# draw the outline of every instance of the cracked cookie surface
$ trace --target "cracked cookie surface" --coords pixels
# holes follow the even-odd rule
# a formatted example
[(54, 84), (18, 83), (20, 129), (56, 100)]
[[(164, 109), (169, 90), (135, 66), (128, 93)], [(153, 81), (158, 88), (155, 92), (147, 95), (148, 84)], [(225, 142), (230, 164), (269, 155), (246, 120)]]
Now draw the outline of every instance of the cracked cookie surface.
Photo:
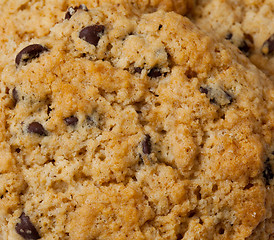
[[(76, 11), (51, 29), (49, 36), (33, 39), (9, 50), (0, 60), (1, 71), (0, 94), (0, 140), (0, 182), (0, 239), (7, 239), (174, 239), (244, 239), (250, 236), (256, 227), (271, 219), (273, 199), (273, 97), (274, 87), (271, 81), (241, 55), (199, 31), (188, 19), (176, 14), (162, 11), (146, 14), (136, 14), (122, 7), (106, 6)], [(266, 239), (271, 235), (268, 228), (263, 232), (256, 232), (261, 239)]]

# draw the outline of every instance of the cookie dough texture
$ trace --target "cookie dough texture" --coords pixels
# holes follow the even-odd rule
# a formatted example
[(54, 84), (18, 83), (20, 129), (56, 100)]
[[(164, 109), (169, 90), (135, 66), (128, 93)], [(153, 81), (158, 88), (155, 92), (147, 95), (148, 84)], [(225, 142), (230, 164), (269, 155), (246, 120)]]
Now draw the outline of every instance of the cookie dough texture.
[[(203, 31), (212, 32), (214, 36), (221, 40), (226, 39), (238, 47), (243, 53), (247, 55), (250, 59), (258, 68), (262, 70), (274, 81), (274, 0), (244, 0), (240, 1), (226, 0), (198, 0), (195, 6), (192, 10), (191, 17), (194, 23), (198, 25)], [(273, 40), (271, 44), (272, 46), (272, 52), (266, 51), (263, 48), (272, 35)]]
[(125, 0), (50, 0), (1, 0), (0, 5), (0, 49), (4, 50), (8, 49), (12, 46), (15, 46), (23, 41), (27, 41), (35, 37), (41, 37), (47, 35), (52, 27), (59, 21), (64, 18), (67, 9), (71, 6), (79, 6), (80, 4), (84, 4), (89, 8), (110, 4), (122, 5), (126, 8), (136, 12), (150, 12), (155, 11), (156, 8), (162, 9), (168, 11), (175, 9), (181, 14), (185, 14), (193, 4), (192, 0), (146, 0), (131, 1)]
[[(272, 215), (273, 211), (273, 161), (274, 91), (273, 82), (268, 79), (242, 55), (207, 36), (195, 27), (188, 19), (176, 14), (162, 11), (140, 15), (116, 6), (92, 8), (88, 11), (78, 11), (70, 18), (55, 25), (48, 36), (21, 43), (1, 57), (0, 146), (0, 239), (17, 240), (24, 239), (17, 233), (35, 227), (41, 239), (205, 239), (268, 239), (273, 231)], [(15, 58), (26, 46), (40, 44), (31, 47), (32, 51)]]

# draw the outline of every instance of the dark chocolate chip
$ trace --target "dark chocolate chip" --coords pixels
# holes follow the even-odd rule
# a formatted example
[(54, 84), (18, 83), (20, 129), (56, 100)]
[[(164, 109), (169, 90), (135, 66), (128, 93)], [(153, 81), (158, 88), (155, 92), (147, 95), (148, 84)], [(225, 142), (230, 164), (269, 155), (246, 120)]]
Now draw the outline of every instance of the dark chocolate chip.
[(210, 103), (213, 104), (218, 104), (215, 98), (210, 98)]
[(135, 67), (134, 69), (134, 73), (138, 73), (141, 74), (142, 70), (143, 69), (139, 67)]
[(270, 55), (274, 53), (274, 34), (272, 34), (263, 44), (261, 51), (263, 55)]
[(177, 233), (177, 240), (182, 240), (183, 239), (183, 235), (179, 233), (178, 235)]
[(160, 69), (156, 67), (153, 68), (149, 71), (147, 75), (152, 78), (156, 78), (161, 76), (162, 74)]
[(252, 48), (254, 47), (254, 41), (252, 35), (248, 34), (245, 33), (244, 36), (244, 40), (243, 40), (238, 48), (247, 56), (249, 56)]
[(71, 15), (74, 15), (76, 11), (77, 10), (73, 7), (69, 7), (67, 10), (66, 14), (65, 15), (65, 19), (68, 20), (73, 16)]
[(50, 163), (55, 166), (55, 160), (54, 159), (50, 159), (46, 161), (45, 164), (50, 164)]
[(86, 27), (81, 30), (79, 34), (79, 38), (80, 38), (91, 44), (95, 46), (97, 46), (98, 43), (100, 39), (102, 34), (104, 33), (105, 27), (102, 25), (92, 25), (87, 27)]
[(53, 109), (52, 110), (51, 105), (47, 105), (47, 115), (49, 115)]
[(12, 96), (14, 101), (14, 105), (16, 105), (19, 100), (19, 96), (17, 91), (15, 87), (12, 91)]
[(64, 120), (67, 125), (75, 126), (78, 122), (78, 118), (74, 116), (71, 116), (64, 119)]
[(265, 160), (264, 168), (265, 166), (263, 173), (263, 177), (265, 178), (266, 184), (266, 185), (270, 185), (270, 180), (273, 179), (274, 176), (270, 162), (270, 160), (268, 157), (266, 161)]
[(231, 34), (233, 33), (228, 33), (225, 37), (226, 40), (231, 40), (233, 35)]
[(190, 218), (194, 217), (195, 216), (197, 212), (195, 210), (191, 210), (188, 214), (187, 216)]
[(21, 50), (17, 55), (15, 61), (17, 68), (21, 62), (24, 66), (25, 65), (31, 60), (39, 57), (41, 53), (48, 51), (49, 50), (45, 47), (39, 44), (34, 44), (30, 45)]
[(5, 93), (8, 94), (9, 94), (9, 90), (10, 90), (7, 86), (5, 89)]
[(16, 153), (20, 153), (21, 151), (21, 149), (20, 148), (16, 148), (15, 151)]
[(15, 229), (17, 233), (25, 239), (28, 240), (34, 240), (39, 239), (41, 238), (39, 234), (34, 226), (30, 220), (30, 218), (23, 212), (19, 218), (20, 220), (20, 222), (16, 224)]
[(39, 123), (37, 122), (33, 122), (29, 124), (28, 128), (28, 132), (31, 133), (35, 133), (41, 136), (47, 136), (47, 133), (43, 126)]
[(220, 235), (224, 234), (225, 230), (225, 229), (221, 227), (219, 230), (219, 234), (222, 234)]
[(161, 23), (158, 28), (158, 30), (161, 30), (163, 26), (162, 25)]
[(221, 106), (225, 106), (230, 105), (233, 101), (233, 97), (226, 91), (220, 88), (213, 88), (209, 86), (201, 86), (200, 88), (200, 92), (206, 94), (210, 101), (210, 103), (218, 105), (221, 107)]
[(75, 14), (77, 10), (81, 10), (88, 11), (88, 9), (85, 4), (82, 4), (77, 7), (69, 7), (65, 15), (65, 19), (68, 20)]
[(142, 149), (144, 154), (150, 154), (151, 152), (151, 140), (150, 142), (151, 138), (150, 135), (146, 134), (144, 140), (142, 142)]
[(240, 51), (241, 51), (246, 55), (247, 55), (248, 57), (250, 48), (245, 40), (243, 40), (239, 47), (238, 47)]
[(188, 69), (185, 73), (185, 74), (189, 79), (194, 78), (198, 77), (197, 76), (197, 72), (194, 71), (190, 69)]
[(86, 11), (88, 11), (88, 9), (86, 5), (84, 4), (80, 4), (78, 8), (78, 9)]
[(200, 87), (200, 92), (203, 93), (208, 94), (208, 89), (204, 87)]
[(242, 189), (247, 190), (253, 187), (254, 185), (251, 183), (249, 183)]

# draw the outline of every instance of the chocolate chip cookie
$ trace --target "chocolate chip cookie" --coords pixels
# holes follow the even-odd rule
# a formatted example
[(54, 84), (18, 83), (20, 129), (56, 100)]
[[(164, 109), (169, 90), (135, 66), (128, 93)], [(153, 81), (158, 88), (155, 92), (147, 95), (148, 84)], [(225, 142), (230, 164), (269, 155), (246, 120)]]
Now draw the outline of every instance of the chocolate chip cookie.
[(180, 0), (176, 1), (172, 0), (154, 0), (150, 1), (142, 0), (135, 1), (119, 0), (42, 0), (5, 0), (0, 3), (0, 49), (5, 50), (14, 47), (23, 41), (27, 41), (33, 38), (45, 36), (50, 32), (50, 28), (63, 18), (67, 18), (71, 14), (78, 10), (84, 10), (90, 8), (108, 4), (119, 5), (123, 5), (127, 9), (137, 12), (152, 12), (159, 8), (168, 11), (175, 9), (181, 14), (185, 14), (190, 9), (193, 4), (192, 0)]
[(7, 239), (174, 239), (245, 239), (256, 234), (257, 239), (268, 239), (274, 225), (266, 224), (272, 218), (273, 192), (273, 142), (274, 112), (273, 108), (274, 84), (242, 55), (233, 48), (227, 47), (202, 32), (187, 19), (175, 13), (160, 11), (141, 14), (116, 5), (105, 7), (73, 9), (52, 28), (49, 35), (23, 42), (17, 46), (12, 46), (0, 57), (0, 140), (0, 239)]
[(236, 45), (241, 52), (250, 58), (250, 59), (258, 68), (262, 70), (274, 81), (274, 0), (257, 0), (253, 1), (249, 0), (240, 1), (226, 0), (197, 0), (195, 8), (192, 8), (192, 19), (203, 31), (211, 32), (219, 39), (225, 39)]

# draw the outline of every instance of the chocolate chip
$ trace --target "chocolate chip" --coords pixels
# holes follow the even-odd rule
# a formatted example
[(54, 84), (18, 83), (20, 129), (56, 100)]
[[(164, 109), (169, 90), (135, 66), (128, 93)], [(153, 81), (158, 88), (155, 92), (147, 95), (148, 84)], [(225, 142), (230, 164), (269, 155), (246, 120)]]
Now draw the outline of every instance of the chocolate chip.
[(249, 52), (250, 48), (245, 40), (243, 40), (239, 47), (238, 47), (240, 51), (242, 51), (245, 55), (249, 55)]
[(225, 230), (225, 229), (221, 227), (219, 230), (219, 234), (222, 234), (220, 235), (224, 234)]
[(245, 33), (244, 35), (244, 39), (241, 43), (239, 47), (238, 45), (239, 50), (240, 50), (247, 56), (251, 55), (250, 54), (251, 49), (254, 47), (254, 41), (252, 35), (248, 34)]
[(88, 11), (88, 9), (86, 5), (84, 4), (80, 4), (78, 8), (78, 9), (86, 11)]
[(226, 40), (231, 40), (233, 35), (231, 34), (233, 33), (228, 33), (225, 37)]
[(142, 70), (143, 69), (139, 67), (135, 67), (134, 69), (134, 73), (138, 73), (141, 74)]
[(272, 34), (263, 44), (261, 51), (263, 55), (270, 55), (274, 53), (274, 34)]
[(195, 210), (196, 209), (192, 210), (188, 213), (187, 217), (188, 216), (190, 218), (194, 217), (197, 213)]
[(158, 30), (161, 30), (163, 26), (162, 25), (161, 23), (158, 28)]
[(28, 132), (31, 133), (35, 133), (41, 136), (47, 136), (47, 133), (43, 126), (39, 123), (37, 122), (33, 122), (29, 124), (28, 128)]
[(50, 104), (48, 105), (47, 106), (47, 115), (49, 115), (53, 109), (52, 109)]
[(200, 92), (206, 94), (209, 99), (210, 99), (210, 103), (218, 105), (221, 107), (223, 106), (230, 105), (233, 101), (233, 97), (226, 91), (218, 87), (217, 88), (215, 87), (205, 86), (201, 86), (200, 88)]
[(215, 104), (218, 105), (218, 104), (215, 98), (210, 98), (210, 102), (211, 104)]
[(21, 62), (24, 66), (25, 65), (31, 60), (39, 57), (41, 53), (42, 53), (49, 50), (45, 47), (39, 44), (34, 44), (30, 45), (21, 50), (17, 55), (15, 61), (17, 68)]
[(12, 91), (12, 95), (14, 103), (15, 106), (19, 100), (19, 96), (17, 91), (15, 87)]
[(200, 87), (200, 92), (203, 93), (208, 94), (208, 89), (204, 87)]
[(34, 240), (39, 239), (41, 238), (39, 234), (34, 226), (30, 220), (30, 218), (23, 212), (19, 218), (20, 220), (20, 222), (16, 224), (15, 228), (16, 232), (24, 238), (24, 239), (29, 240)]
[(178, 235), (177, 233), (177, 240), (179, 240), (183, 239), (183, 235), (179, 233)]
[(189, 79), (194, 78), (198, 77), (197, 76), (197, 72), (194, 71), (190, 69), (188, 69), (185, 73), (185, 74)]
[(71, 116), (64, 119), (64, 120), (67, 125), (75, 126), (78, 122), (78, 118), (74, 116)]
[(72, 17), (72, 14), (73, 16), (76, 12), (76, 9), (73, 7), (69, 7), (67, 10), (67, 11), (65, 15), (65, 19), (68, 20)]
[(150, 154), (151, 152), (151, 140), (150, 142), (151, 138), (150, 135), (146, 134), (144, 140), (142, 142), (142, 149), (144, 154)]
[(10, 90), (7, 86), (5, 89), (5, 93), (8, 94), (9, 94), (9, 90)]
[(15, 151), (16, 153), (20, 153), (21, 151), (21, 149), (20, 148), (16, 148)]
[(102, 25), (92, 25), (87, 27), (86, 27), (80, 31), (79, 35), (79, 39), (80, 38), (91, 44), (95, 46), (97, 46), (98, 43), (100, 39), (102, 34), (104, 33), (105, 27)]
[(266, 185), (270, 185), (270, 180), (273, 179), (274, 176), (270, 162), (270, 160), (268, 157), (266, 161), (265, 160), (264, 168), (265, 166), (263, 173), (263, 177), (265, 178), (266, 184)]
[(253, 187), (255, 185), (251, 183), (249, 183), (242, 189), (247, 190)]
[(152, 78), (156, 78), (161, 76), (162, 74), (160, 69), (156, 67), (153, 68), (149, 71), (147, 75)]
[(77, 7), (69, 7), (65, 15), (65, 19), (68, 20), (75, 14), (77, 10), (81, 10), (88, 11), (88, 9), (85, 4), (82, 4)]

